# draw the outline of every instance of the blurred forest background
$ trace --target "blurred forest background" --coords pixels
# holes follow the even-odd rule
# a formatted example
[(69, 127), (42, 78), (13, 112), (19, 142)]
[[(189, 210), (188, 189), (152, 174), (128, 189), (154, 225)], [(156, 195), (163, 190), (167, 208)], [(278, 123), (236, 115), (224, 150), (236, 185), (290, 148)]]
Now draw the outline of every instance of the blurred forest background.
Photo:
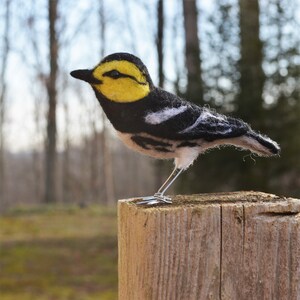
[(255, 129), (269, 135), (282, 146), (281, 158), (260, 158), (230, 148), (211, 151), (210, 155), (203, 155), (178, 181), (175, 192), (186, 193), (240, 190), (251, 189), (300, 197), (300, 2), (296, 0), (89, 0), (82, 1), (60, 0), (1, 0), (0, 11), (0, 211), (3, 215), (0, 219), (0, 279), (1, 299), (117, 299), (117, 268), (116, 213), (114, 207), (117, 199), (136, 196), (153, 194), (171, 170), (171, 163), (158, 162), (127, 150), (117, 139), (89, 86), (71, 78), (68, 73), (74, 69), (94, 67), (105, 55), (118, 51), (130, 52), (141, 58), (148, 67), (155, 84), (197, 103), (245, 120)]
[(171, 167), (131, 152), (120, 144), (89, 87), (71, 78), (68, 73), (74, 69), (92, 67), (104, 56), (113, 52), (122, 51), (130, 52), (140, 57), (148, 67), (156, 84), (202, 105), (210, 106), (218, 111), (239, 117), (251, 123), (253, 128), (267, 134), (280, 143), (282, 150), (282, 157), (271, 159), (255, 158), (246, 153), (228, 149), (220, 151), (215, 150), (208, 155), (200, 157), (195, 165), (181, 177), (176, 191), (186, 193), (252, 189), (294, 196), (300, 196), (300, 139), (299, 135), (300, 97), (300, 23), (300, 0), (274, 0), (156, 1), (116, 0), (112, 1), (28, 0), (3, 0), (0, 9), (0, 94), (0, 210), (19, 204), (46, 203), (92, 203), (114, 204), (118, 198), (150, 194), (154, 192)]

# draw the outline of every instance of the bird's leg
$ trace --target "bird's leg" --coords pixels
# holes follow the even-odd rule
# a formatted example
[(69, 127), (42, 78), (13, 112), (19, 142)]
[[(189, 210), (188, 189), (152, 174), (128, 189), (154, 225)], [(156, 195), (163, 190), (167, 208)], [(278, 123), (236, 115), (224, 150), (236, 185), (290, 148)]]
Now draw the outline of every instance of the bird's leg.
[(183, 169), (175, 167), (171, 174), (158, 190), (153, 196), (145, 197), (142, 198), (142, 201), (137, 202), (137, 204), (142, 204), (152, 205), (162, 203), (172, 203), (172, 202), (171, 198), (164, 196), (164, 194), (174, 182), (181, 173), (182, 173)]
[(171, 174), (170, 175), (167, 179), (159, 189), (155, 195), (159, 195), (163, 196), (164, 194), (174, 182), (181, 173), (182, 173), (183, 169), (182, 169), (175, 167)]

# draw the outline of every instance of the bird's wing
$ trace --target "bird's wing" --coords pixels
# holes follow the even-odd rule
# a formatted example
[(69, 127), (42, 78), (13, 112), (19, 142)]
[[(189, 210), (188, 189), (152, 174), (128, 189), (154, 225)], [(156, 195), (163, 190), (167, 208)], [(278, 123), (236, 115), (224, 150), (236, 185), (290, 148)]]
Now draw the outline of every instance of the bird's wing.
[(218, 139), (237, 137), (242, 135), (249, 131), (249, 125), (240, 120), (225, 116), (212, 111), (204, 107), (199, 114), (197, 119), (188, 126), (179, 132), (179, 134), (186, 137), (190, 139), (195, 139), (202, 138), (208, 141), (212, 141)]
[(250, 128), (248, 124), (240, 120), (219, 114), (207, 108), (202, 108), (173, 95), (163, 91), (166, 101), (164, 102), (164, 106), (152, 111), (148, 111), (144, 117), (144, 120), (147, 125), (148, 133), (163, 138), (180, 140), (199, 139), (204, 139), (208, 141), (212, 141), (218, 139), (235, 137), (240, 136), (248, 132)]

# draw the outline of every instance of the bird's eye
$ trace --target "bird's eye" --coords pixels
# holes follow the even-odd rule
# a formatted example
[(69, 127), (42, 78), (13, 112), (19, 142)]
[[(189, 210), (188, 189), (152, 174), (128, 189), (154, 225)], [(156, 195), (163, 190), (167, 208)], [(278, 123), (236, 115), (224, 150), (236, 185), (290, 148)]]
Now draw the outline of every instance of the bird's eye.
[(108, 76), (115, 79), (121, 77), (121, 75), (117, 70), (114, 70), (107, 72), (103, 75)]

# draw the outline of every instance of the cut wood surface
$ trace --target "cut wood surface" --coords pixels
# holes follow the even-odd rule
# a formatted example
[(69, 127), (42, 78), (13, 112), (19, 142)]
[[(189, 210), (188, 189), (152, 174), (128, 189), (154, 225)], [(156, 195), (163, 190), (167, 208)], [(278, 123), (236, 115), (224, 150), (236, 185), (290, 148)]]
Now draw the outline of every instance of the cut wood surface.
[(183, 196), (174, 196), (173, 204), (153, 207), (137, 206), (134, 200), (120, 200), (118, 208), (119, 228), (119, 300), (177, 299), (184, 300), (193, 299), (197, 300), (218, 299), (258, 300), (262, 299), (295, 300), (300, 298), (300, 200), (256, 192), (237, 192), (233, 193), (207, 194)]

